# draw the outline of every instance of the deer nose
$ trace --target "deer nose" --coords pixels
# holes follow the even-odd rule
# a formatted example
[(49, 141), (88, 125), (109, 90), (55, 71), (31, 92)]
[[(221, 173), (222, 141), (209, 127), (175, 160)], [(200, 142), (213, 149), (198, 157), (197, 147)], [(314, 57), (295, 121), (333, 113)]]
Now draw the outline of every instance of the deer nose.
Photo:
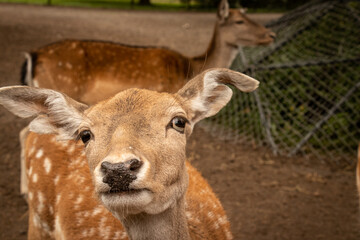
[(101, 163), (101, 171), (103, 174), (103, 182), (110, 186), (110, 192), (114, 192), (129, 191), (129, 187), (130, 183), (134, 181), (137, 178), (136, 175), (138, 171), (141, 167), (143, 163), (141, 160), (135, 158), (125, 162), (117, 163), (112, 163), (105, 161)]

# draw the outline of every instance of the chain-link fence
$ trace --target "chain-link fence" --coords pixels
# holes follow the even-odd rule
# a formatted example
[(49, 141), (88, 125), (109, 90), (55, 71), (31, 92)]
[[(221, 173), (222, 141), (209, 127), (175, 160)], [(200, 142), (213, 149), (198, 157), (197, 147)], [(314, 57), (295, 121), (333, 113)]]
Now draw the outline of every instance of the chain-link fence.
[(305, 5), (285, 15), (275, 22), (267, 25), (277, 34), (277, 41), (269, 47), (243, 48), (231, 68), (252, 76), (261, 82), (260, 87), (255, 93), (245, 94), (234, 90), (234, 95), (229, 105), (216, 116), (204, 123), (212, 130), (236, 141), (242, 141), (257, 145), (268, 145), (274, 153), (289, 156), (300, 154), (307, 156), (314, 156), (331, 164), (346, 166), (355, 162), (357, 147), (360, 137), (360, 3), (356, 1), (316, 1)]

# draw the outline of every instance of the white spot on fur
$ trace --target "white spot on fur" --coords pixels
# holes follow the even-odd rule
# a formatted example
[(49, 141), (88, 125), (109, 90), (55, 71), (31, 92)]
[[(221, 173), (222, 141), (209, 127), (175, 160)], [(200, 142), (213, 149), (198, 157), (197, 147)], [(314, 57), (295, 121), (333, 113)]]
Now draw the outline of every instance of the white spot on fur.
[(32, 171), (33, 169), (34, 168), (30, 167), (28, 173), (31, 177), (32, 174)]
[(219, 218), (218, 217), (218, 221), (220, 225), (224, 225), (228, 223), (228, 221), (226, 217), (227, 216), (223, 216)]
[(215, 216), (213, 212), (208, 212), (207, 214), (209, 218), (213, 219)]
[(28, 194), (28, 195), (30, 202), (33, 198), (33, 193), (30, 191)]
[(82, 235), (84, 237), (90, 237), (94, 236), (95, 232), (96, 232), (95, 228), (90, 228), (92, 229), (87, 229), (83, 230)]
[(91, 237), (95, 235), (96, 229), (95, 228), (91, 228), (89, 231), (89, 237)]
[(121, 231), (116, 231), (118, 232), (115, 232), (113, 239), (124, 239), (128, 236), (127, 235), (125, 231), (119, 232)]
[(51, 163), (49, 159), (50, 158), (45, 158), (44, 163), (44, 164), (45, 171), (48, 175), (51, 169)]
[(82, 237), (87, 238), (85, 237), (89, 237), (88, 234), (88, 229), (84, 229), (86, 230), (83, 230), (82, 235)]
[(68, 62), (66, 64), (66, 68), (71, 69), (73, 68), (72, 64)]
[(58, 174), (54, 179), (54, 184), (57, 185), (59, 181), (60, 177)]
[(77, 213), (76, 215), (77, 217), (77, 221), (76, 222), (77, 226), (81, 226), (84, 221), (84, 218), (81, 216), (79, 215), (82, 215)]
[(38, 81), (34, 80), (33, 81), (33, 86), (35, 87), (39, 87), (39, 85)]
[(93, 212), (92, 215), (93, 216), (95, 216), (101, 213), (103, 210), (101, 207), (96, 207)]
[(43, 156), (43, 149), (39, 149), (35, 156), (35, 157), (39, 159), (40, 158)]
[(38, 228), (40, 227), (40, 220), (38, 215), (36, 214), (34, 214), (33, 219), (33, 225)]
[(230, 231), (226, 231), (226, 235), (227, 239), (233, 239), (233, 237)]
[(30, 149), (29, 153), (28, 151), (28, 156), (29, 156), (33, 154), (35, 150), (35, 148), (33, 145)]
[(37, 209), (40, 214), (43, 210), (44, 208), (44, 200), (45, 202), (44, 195), (40, 192), (38, 192), (38, 199), (39, 203)]
[(57, 142), (60, 146), (64, 148), (68, 148), (69, 142), (70, 141), (57, 141)]
[(55, 233), (56, 239), (63, 240), (65, 240), (65, 236), (61, 226), (60, 220), (58, 216), (56, 216), (55, 219)]
[(75, 203), (75, 209), (78, 209), (79, 208), (79, 204), (83, 201), (83, 196), (79, 195), (81, 196), (77, 196), (79, 197), (75, 200), (74, 205)]
[(50, 214), (53, 214), (54, 212), (54, 210), (52, 206), (49, 206), (49, 210)]
[(59, 193), (56, 197), (56, 205), (58, 205), (60, 201), (61, 197), (61, 196)]
[(49, 225), (45, 222), (41, 221), (41, 227), (43, 231), (45, 231), (46, 234), (52, 236), (52, 233), (51, 233)]
[(32, 180), (35, 184), (38, 180), (38, 176), (35, 172), (32, 178)]

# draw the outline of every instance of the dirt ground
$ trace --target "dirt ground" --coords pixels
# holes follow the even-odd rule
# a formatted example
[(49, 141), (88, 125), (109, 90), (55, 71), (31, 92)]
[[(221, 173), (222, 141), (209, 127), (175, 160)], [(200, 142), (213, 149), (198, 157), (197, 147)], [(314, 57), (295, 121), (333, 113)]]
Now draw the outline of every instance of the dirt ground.
[[(353, 170), (332, 171), (326, 165), (301, 158), (290, 159), (274, 157), (264, 149), (256, 149), (213, 138), (201, 129), (196, 129), (189, 142), (188, 149), (189, 158), (208, 180), (221, 200), (230, 219), (235, 239), (297, 239), (301, 240), (324, 239), (360, 239), (359, 227), (358, 201)], [(135, 45), (165, 46), (187, 55), (195, 55), (204, 51), (212, 33), (215, 17), (214, 13), (183, 13), (141, 12), (29, 6), (22, 5), (0, 4), (0, 86), (19, 84), (20, 69), (23, 59), (22, 52), (59, 40), (66, 38), (107, 40)], [(18, 132), (29, 122), (15, 117), (1, 107), (0, 114), (0, 239), (26, 239), (27, 229), (27, 206), (19, 192), (19, 178), (20, 170)], [(263, 23), (280, 16), (276, 14), (269, 15), (252, 15), (253, 18)]]

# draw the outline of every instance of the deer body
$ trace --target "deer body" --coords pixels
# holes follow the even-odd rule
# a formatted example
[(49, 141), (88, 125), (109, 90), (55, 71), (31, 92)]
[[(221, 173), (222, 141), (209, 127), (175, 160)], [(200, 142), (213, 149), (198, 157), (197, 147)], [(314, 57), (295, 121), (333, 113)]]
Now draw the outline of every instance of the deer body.
[(136, 47), (106, 42), (68, 40), (54, 43), (32, 52), (27, 58), (27, 73), (24, 81), (30, 86), (46, 88), (58, 90), (79, 101), (89, 104), (93, 104), (105, 99), (121, 91), (132, 87), (149, 89), (161, 92), (175, 92), (190, 79), (202, 71), (214, 67), (229, 68), (237, 53), (240, 46), (265, 45), (273, 43), (274, 33), (249, 19), (240, 9), (228, 9), (228, 3), (224, 0), (220, 4), (213, 35), (209, 45), (202, 55), (194, 57), (188, 57), (176, 52), (164, 48), (148, 47)]
[(28, 87), (6, 87), (0, 89), (0, 103), (9, 110), (20, 117), (35, 117), (28, 127), (32, 133), (25, 134), (24, 153), (28, 186), (29, 218), (29, 239), (125, 239), (127, 234), (131, 240), (148, 239), (232, 239), (229, 223), (220, 203), (205, 180), (186, 160), (186, 141), (198, 121), (215, 114), (228, 103), (232, 95), (232, 90), (224, 84), (230, 84), (245, 92), (254, 91), (258, 85), (257, 81), (243, 74), (225, 69), (211, 69), (197, 76), (190, 81), (175, 94), (163, 93), (142, 89), (129, 89), (93, 106), (87, 106), (53, 90)]
[(29, 85), (33, 86), (58, 90), (74, 98), (79, 101), (92, 104), (110, 97), (123, 90), (133, 87), (143, 88), (158, 91), (163, 91), (176, 92), (180, 87), (184, 85), (190, 67), (189, 60), (178, 53), (163, 48), (139, 47), (131, 47), (123, 45), (106, 42), (71, 40), (64, 40), (44, 47), (31, 54), (36, 57), (35, 65), (33, 69), (34, 76)]

